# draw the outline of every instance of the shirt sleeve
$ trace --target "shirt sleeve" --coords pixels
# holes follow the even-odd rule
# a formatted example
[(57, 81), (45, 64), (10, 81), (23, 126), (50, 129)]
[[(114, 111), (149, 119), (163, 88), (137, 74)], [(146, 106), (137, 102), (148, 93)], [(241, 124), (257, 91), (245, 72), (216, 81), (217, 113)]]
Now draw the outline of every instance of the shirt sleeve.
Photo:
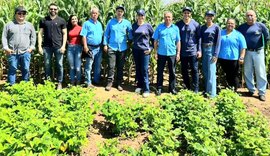
[(30, 25), (30, 29), (31, 33), (30, 40), (30, 47), (31, 49), (35, 49), (36, 39), (36, 32), (33, 25), (31, 23)]
[(161, 26), (158, 26), (154, 32), (153, 36), (152, 37), (156, 42), (159, 38), (159, 27)]
[(181, 40), (180, 35), (179, 28), (176, 26), (175, 25), (176, 31), (176, 42), (179, 42)]
[(200, 51), (201, 51), (201, 26), (198, 24), (196, 28), (196, 34), (197, 46), (197, 50)]
[(44, 28), (44, 21), (43, 20), (44, 19), (40, 20), (39, 24), (39, 28)]
[(263, 24), (261, 24), (263, 36), (264, 38), (264, 45), (266, 45), (270, 38), (269, 33), (269, 29)]
[(220, 49), (221, 41), (221, 30), (219, 26), (217, 26), (216, 31), (217, 38), (215, 50), (214, 55), (216, 57), (218, 57)]
[(239, 32), (238, 31), (239, 40), (240, 44), (239, 42), (239, 51), (243, 50), (241, 49), (246, 49), (247, 47), (246, 41), (243, 35)]
[(131, 22), (128, 21), (127, 28), (128, 35), (128, 39), (131, 40), (133, 39), (132, 32), (132, 27)]
[(150, 40), (150, 48), (153, 49), (154, 41), (154, 39), (152, 37), (154, 32), (153, 28), (149, 23), (148, 28)]
[(80, 36), (86, 37), (87, 35), (87, 28), (86, 24), (87, 26), (86, 22), (85, 22), (82, 27), (80, 34)]
[(8, 45), (7, 37), (8, 29), (8, 25), (5, 25), (3, 29), (2, 36), (2, 41), (3, 49), (6, 50), (9, 48)]
[(104, 38), (103, 45), (107, 45), (108, 43), (110, 32), (110, 21), (109, 21), (106, 27), (104, 34)]

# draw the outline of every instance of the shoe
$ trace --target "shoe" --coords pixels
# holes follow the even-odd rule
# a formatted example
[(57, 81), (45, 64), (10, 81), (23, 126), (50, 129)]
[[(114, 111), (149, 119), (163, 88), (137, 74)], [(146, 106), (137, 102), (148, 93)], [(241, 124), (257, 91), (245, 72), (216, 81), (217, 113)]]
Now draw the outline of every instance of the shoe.
[(140, 94), (142, 90), (142, 88), (136, 88), (135, 91), (135, 93)]
[(87, 88), (91, 89), (95, 88), (92, 84), (88, 84), (87, 87)]
[(252, 97), (254, 94), (254, 92), (250, 92), (250, 90), (247, 94), (247, 96)]
[(156, 92), (156, 95), (159, 96), (162, 94), (162, 89), (158, 89)]
[(117, 88), (119, 91), (123, 91), (123, 87), (122, 89), (121, 85), (118, 85)]
[(177, 95), (178, 92), (174, 89), (170, 91), (171, 94), (176, 95)]
[(105, 88), (106, 91), (110, 91), (112, 86), (112, 82), (109, 82)]
[(146, 92), (142, 94), (143, 98), (146, 98), (150, 96), (150, 93), (148, 92)]
[(259, 100), (264, 101), (266, 101), (265, 95), (259, 95)]
[(61, 90), (62, 88), (62, 83), (59, 82), (57, 86), (57, 90)]

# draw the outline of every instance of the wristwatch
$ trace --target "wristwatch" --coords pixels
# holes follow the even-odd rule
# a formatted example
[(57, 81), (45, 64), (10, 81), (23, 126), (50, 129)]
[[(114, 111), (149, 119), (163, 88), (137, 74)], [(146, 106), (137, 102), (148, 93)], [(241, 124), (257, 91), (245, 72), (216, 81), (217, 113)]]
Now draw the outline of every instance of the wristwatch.
[(242, 57), (240, 57), (239, 60), (244, 60), (244, 58)]

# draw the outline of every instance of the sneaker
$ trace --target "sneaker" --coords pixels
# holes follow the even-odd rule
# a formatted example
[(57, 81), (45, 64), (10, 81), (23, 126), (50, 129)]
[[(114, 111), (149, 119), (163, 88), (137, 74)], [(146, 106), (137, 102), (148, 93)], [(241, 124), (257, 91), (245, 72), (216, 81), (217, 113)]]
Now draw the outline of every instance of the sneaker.
[(110, 91), (112, 86), (112, 82), (109, 82), (105, 88), (106, 91)]
[(156, 92), (156, 95), (159, 96), (161, 95), (162, 91), (162, 89), (158, 89)]
[(87, 88), (91, 89), (95, 88), (92, 84), (88, 84), (87, 87)]
[(121, 85), (118, 85), (117, 88), (119, 91), (123, 91), (123, 87), (122, 89)]
[(62, 88), (62, 83), (59, 82), (57, 86), (57, 90), (61, 90)]
[(149, 97), (150, 93), (148, 92), (144, 92), (146, 93), (143, 93), (142, 97), (143, 95), (143, 98), (145, 98)]
[(142, 90), (142, 88), (136, 88), (135, 91), (135, 93), (140, 94)]
[(259, 100), (264, 101), (266, 101), (265, 95), (259, 95)]
[(177, 95), (177, 91), (174, 89), (170, 91), (171, 94), (176, 95)]
[(247, 96), (252, 97), (254, 94), (254, 92), (249, 91), (247, 94)]

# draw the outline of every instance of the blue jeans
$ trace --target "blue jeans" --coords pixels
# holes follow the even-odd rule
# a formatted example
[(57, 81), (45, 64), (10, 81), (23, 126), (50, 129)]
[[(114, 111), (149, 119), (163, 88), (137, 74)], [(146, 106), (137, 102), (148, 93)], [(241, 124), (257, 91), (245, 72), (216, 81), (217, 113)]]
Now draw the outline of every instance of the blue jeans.
[(216, 62), (214, 63), (210, 60), (212, 59), (215, 48), (215, 47), (211, 46), (213, 47), (207, 47), (202, 49), (202, 66), (204, 79), (205, 87), (205, 92), (209, 94), (211, 98), (216, 96)]
[(181, 70), (183, 78), (184, 83), (187, 89), (191, 90), (190, 79), (188, 69), (191, 68), (192, 78), (192, 84), (194, 92), (196, 92), (196, 94), (199, 90), (199, 82), (198, 65), (198, 60), (196, 55), (192, 56), (187, 56), (189, 57), (182, 56), (180, 57), (181, 63)]
[(100, 47), (99, 51), (99, 53), (98, 51), (95, 55), (94, 53), (94, 57), (93, 70), (94, 68), (93, 77), (93, 82), (97, 84), (101, 83), (100, 82), (101, 75), (101, 71), (102, 55), (102, 50)]
[(22, 73), (22, 80), (27, 81), (29, 80), (30, 70), (29, 71), (31, 57), (31, 53), (27, 52), (20, 54), (10, 54), (8, 57), (8, 66), (9, 64), (8, 73), (8, 81), (12, 86), (16, 81), (16, 72), (18, 68), (18, 64), (19, 65)]
[(74, 83), (76, 78), (77, 82), (80, 82), (81, 78), (81, 62), (82, 46), (80, 45), (73, 45), (69, 44), (68, 47), (67, 57), (69, 62), (70, 68), (70, 77), (71, 83)]
[(247, 50), (244, 61), (244, 74), (247, 87), (250, 92), (255, 92), (256, 89), (254, 83), (254, 69), (255, 71), (256, 81), (258, 92), (259, 90), (259, 95), (265, 95), (266, 91), (267, 81), (265, 63), (265, 58), (264, 49), (262, 49), (257, 52), (253, 51), (249, 51)]
[(44, 53), (45, 67), (45, 79), (52, 79), (52, 56), (54, 55), (56, 58), (57, 77), (58, 82), (62, 83), (63, 79), (63, 54), (61, 53), (59, 48), (49, 47), (44, 47), (43, 49)]
[(145, 93), (150, 92), (149, 85), (148, 67), (149, 65), (150, 56), (149, 54), (147, 55), (144, 54), (144, 50), (133, 49), (133, 55), (135, 63), (136, 73), (137, 84), (137, 88), (143, 88), (143, 90)]
[[(99, 47), (88, 46), (88, 48), (92, 50), (93, 56), (93, 58), (87, 57), (86, 56), (85, 71), (85, 77), (87, 85), (88, 85), (92, 84), (91, 79), (92, 66), (95, 59), (96, 59), (97, 55), (101, 55), (102, 56), (100, 47), (98, 46)], [(99, 77), (97, 76), (96, 75), (96, 79), (95, 79), (94, 80), (97, 84), (96, 80), (97, 79), (100, 78), (100, 69), (99, 70)], [(96, 64), (94, 70), (97, 70), (95, 69), (99, 67)], [(94, 78), (95, 78), (95, 76), (95, 72), (94, 74)], [(97, 75), (97, 73), (96, 74)]]
[(157, 68), (157, 87), (158, 89), (162, 89), (163, 83), (163, 72), (167, 61), (168, 61), (169, 77), (169, 92), (175, 90), (176, 82), (175, 68), (176, 64), (176, 55), (172, 56), (168, 56), (158, 55)]

